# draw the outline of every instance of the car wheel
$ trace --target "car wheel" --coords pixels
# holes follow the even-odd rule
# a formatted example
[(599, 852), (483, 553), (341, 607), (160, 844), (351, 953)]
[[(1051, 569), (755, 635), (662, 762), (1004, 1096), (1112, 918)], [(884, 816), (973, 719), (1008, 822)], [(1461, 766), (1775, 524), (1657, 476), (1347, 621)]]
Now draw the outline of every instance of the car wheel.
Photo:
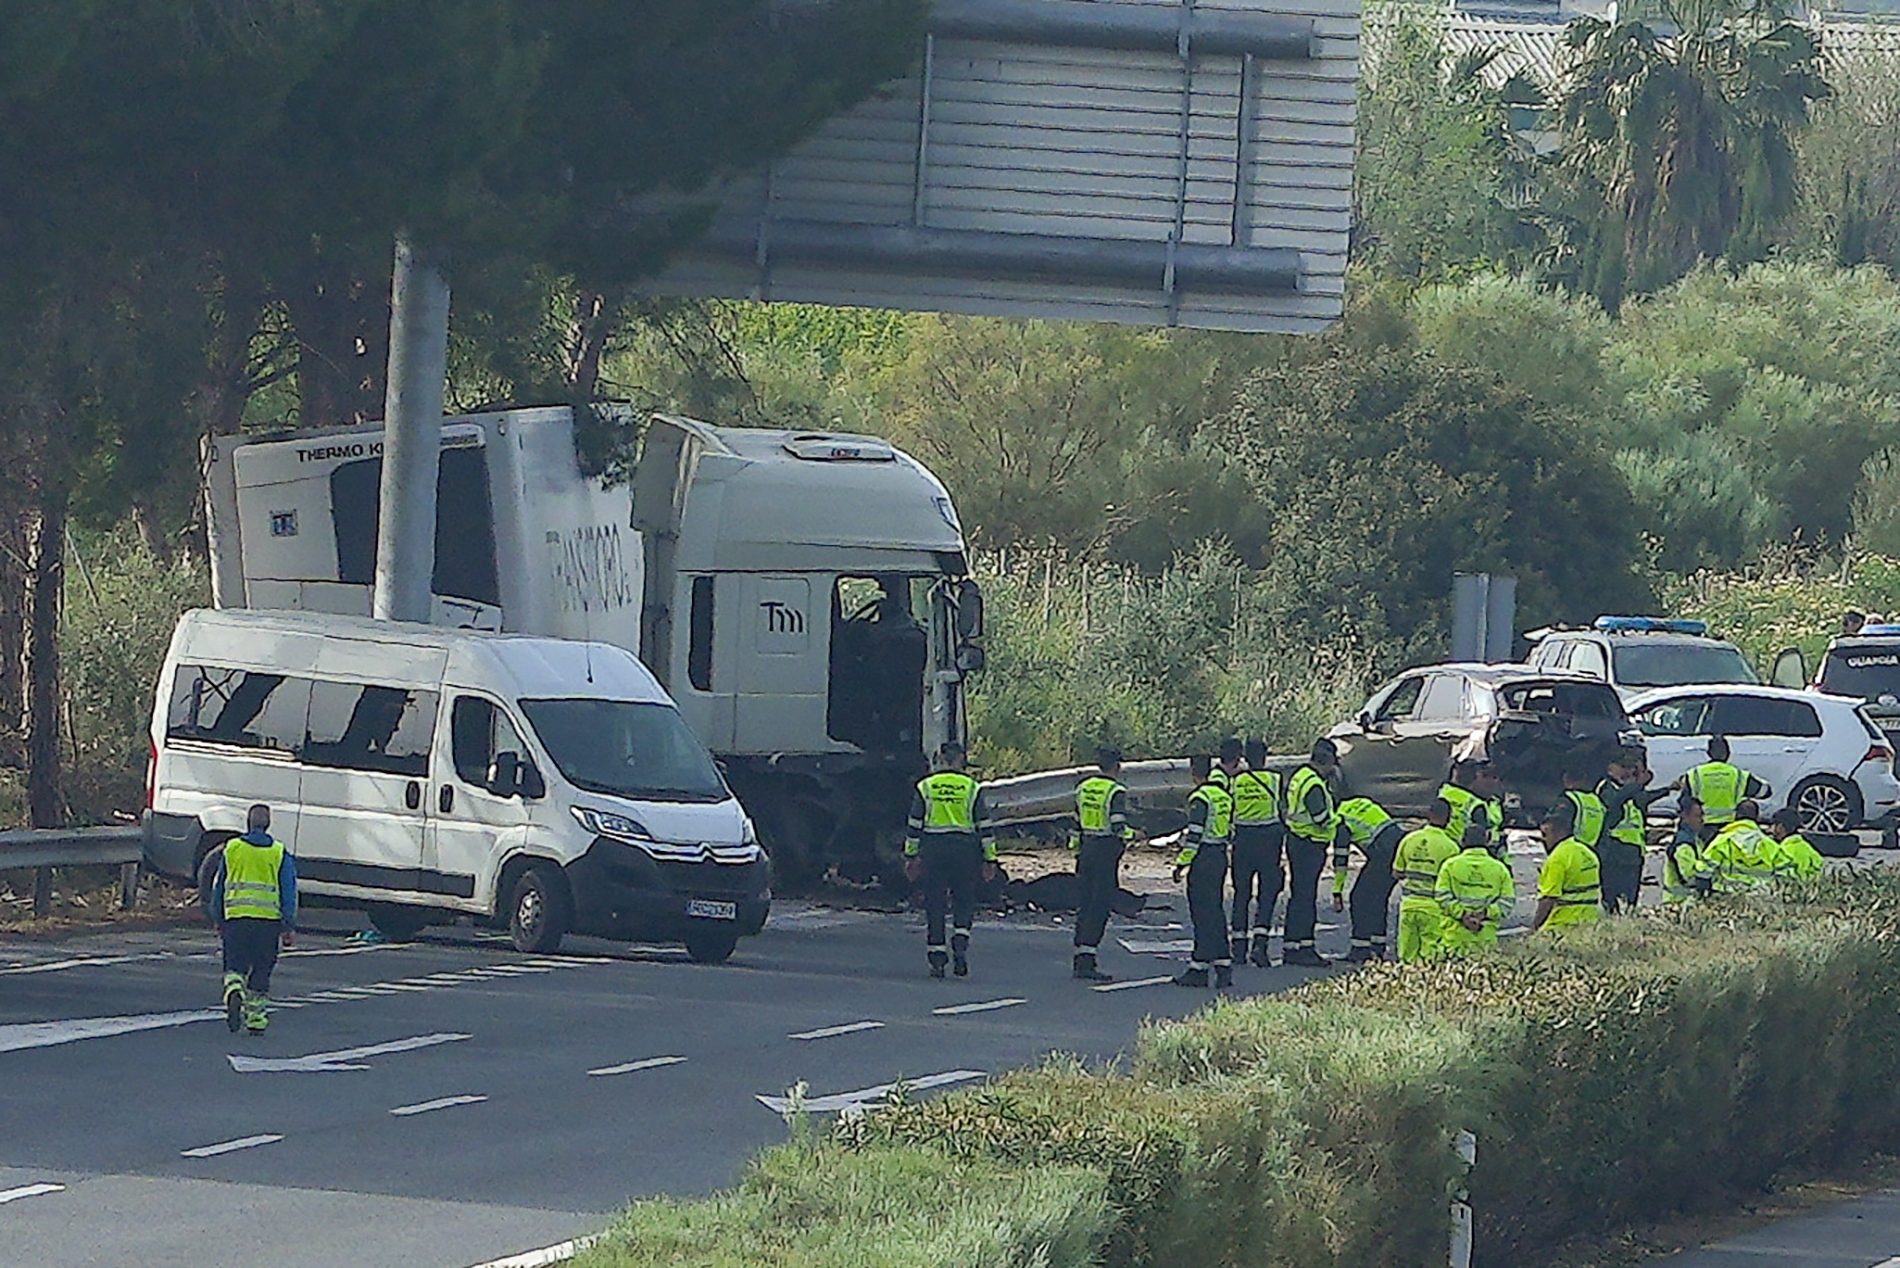
[(1797, 811), (1802, 832), (1849, 833), (1861, 822), (1862, 808), (1859, 792), (1852, 784), (1836, 777), (1823, 775), (1810, 778), (1797, 785), (1789, 799), (1789, 804)]
[(370, 909), (368, 913), (369, 923), (387, 940), (393, 942), (404, 942), (412, 940), (430, 923), (429, 913), (422, 909), (397, 905), (379, 905)]
[(509, 908), (509, 929), (511, 942), (516, 950), (526, 953), (549, 953), (558, 949), (571, 923), (571, 907), (564, 877), (553, 864), (536, 863), (528, 866), (516, 880), (511, 892)]
[(690, 959), (696, 963), (713, 964), (725, 963), (736, 950), (738, 939), (736, 935), (721, 931), (695, 931), (688, 934), (684, 940)]

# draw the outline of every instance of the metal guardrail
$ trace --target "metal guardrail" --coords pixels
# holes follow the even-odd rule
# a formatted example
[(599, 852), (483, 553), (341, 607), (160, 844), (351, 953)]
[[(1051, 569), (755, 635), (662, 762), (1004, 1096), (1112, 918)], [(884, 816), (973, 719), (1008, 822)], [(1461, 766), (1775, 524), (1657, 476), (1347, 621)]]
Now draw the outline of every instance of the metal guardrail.
[[(1073, 816), (1075, 809), (1075, 791), (1078, 784), (1096, 772), (1095, 766), (1079, 766), (985, 781), (983, 785), (986, 806), (993, 821), (1006, 824), (1022, 824), (1051, 821)], [(1123, 765), (1119, 778), (1128, 791), (1132, 810), (1184, 809), (1186, 796), (1194, 787), (1187, 758), (1130, 761)], [(1304, 759), (1297, 756), (1271, 756), (1265, 766), (1288, 777)]]
[(50, 905), (50, 890), (43, 868), (108, 865), (120, 867), (120, 906), (128, 910), (136, 904), (143, 832), (140, 825), (101, 827), (0, 831), (0, 871), (37, 869), (43, 873), (35, 882), (33, 900), (35, 916), (45, 916)]

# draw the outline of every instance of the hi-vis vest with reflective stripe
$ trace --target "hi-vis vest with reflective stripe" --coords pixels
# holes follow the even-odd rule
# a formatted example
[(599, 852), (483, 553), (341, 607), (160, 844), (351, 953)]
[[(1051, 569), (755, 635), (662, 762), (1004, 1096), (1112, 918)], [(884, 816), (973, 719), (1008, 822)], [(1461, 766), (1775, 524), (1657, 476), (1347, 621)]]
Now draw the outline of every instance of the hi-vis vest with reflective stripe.
[[(1614, 840), (1641, 848), (1645, 843), (1644, 829), (1645, 825), (1644, 813), (1634, 798), (1624, 802), (1621, 818), (1617, 823), (1607, 828), (1608, 834)], [(1598, 795), (1599, 801), (1603, 801), (1603, 790), (1611, 786), (1611, 781), (1606, 780), (1599, 786)]]
[(974, 807), (979, 787), (978, 781), (962, 772), (944, 771), (926, 777), (917, 785), (924, 804), (924, 819), (921, 829), (924, 834), (975, 833)]
[(1604, 804), (1596, 794), (1580, 790), (1566, 790), (1565, 794), (1575, 809), (1575, 820), (1572, 834), (1585, 845), (1594, 848), (1600, 841), (1605, 824), (1606, 812)]
[(284, 855), (284, 848), (279, 842), (263, 847), (235, 837), (224, 846), (224, 918), (278, 920), (282, 917), (279, 883), (279, 874)]
[(1460, 849), (1446, 830), (1428, 824), (1407, 834), (1398, 845), (1394, 863), (1394, 877), (1400, 884), (1404, 902), (1416, 905), (1422, 903), (1435, 905), (1439, 872), (1445, 862), (1459, 853)]
[(1697, 886), (1692, 882), (1705, 874), (1706, 864), (1697, 846), (1690, 842), (1671, 843), (1663, 858), (1662, 887), (1666, 902), (1679, 903), (1697, 895)]
[(1743, 797), (1746, 781), (1745, 773), (1731, 763), (1712, 761), (1692, 768), (1687, 775), (1688, 792), (1703, 804), (1706, 823), (1723, 824), (1733, 821), (1736, 808)]
[(1200, 834), (1200, 845), (1224, 845), (1231, 834), (1234, 812), (1234, 800), (1221, 785), (1211, 781), (1196, 788), (1189, 796), (1190, 802), (1198, 800), (1207, 803), (1206, 819)]
[[(1303, 765), (1294, 774), (1288, 787), (1285, 817), (1289, 831), (1303, 838), (1329, 845), (1333, 837), (1333, 805), (1330, 791), (1323, 777), (1310, 765)], [(1326, 811), (1322, 817), (1316, 819), (1307, 806), (1308, 793), (1317, 786), (1325, 796)]]
[(1438, 791), (1437, 796), (1447, 802), (1452, 808), (1451, 817), (1445, 830), (1462, 847), (1465, 832), (1472, 822), (1475, 809), (1488, 804), (1475, 793), (1458, 785), (1446, 783)]
[(1339, 804), (1336, 813), (1348, 828), (1352, 843), (1362, 848), (1366, 847), (1381, 827), (1393, 821), (1393, 816), (1377, 803), (1369, 798), (1356, 797)]
[(1118, 782), (1106, 776), (1098, 775), (1083, 781), (1077, 788), (1078, 823), (1081, 833), (1096, 836), (1110, 836), (1115, 835), (1110, 823), (1111, 806), (1116, 793), (1125, 790)]
[(1755, 824), (1746, 820), (1735, 820), (1722, 830), (1709, 845), (1705, 853), (1705, 864), (1713, 869), (1715, 889), (1721, 893), (1735, 893), (1765, 884), (1776, 874), (1776, 844)]
[(1237, 774), (1230, 783), (1234, 804), (1233, 812), (1235, 825), (1254, 826), (1276, 823), (1281, 819), (1281, 778), (1276, 772), (1248, 770)]

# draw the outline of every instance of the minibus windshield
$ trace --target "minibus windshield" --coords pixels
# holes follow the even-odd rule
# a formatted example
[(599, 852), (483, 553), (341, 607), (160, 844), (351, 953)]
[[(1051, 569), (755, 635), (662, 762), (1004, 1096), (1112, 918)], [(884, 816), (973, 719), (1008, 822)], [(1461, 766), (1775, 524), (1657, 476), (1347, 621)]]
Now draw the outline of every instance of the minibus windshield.
[(523, 713), (564, 777), (582, 790), (634, 799), (676, 802), (717, 803), (731, 796), (709, 754), (671, 705), (594, 699), (541, 699), (520, 701)]

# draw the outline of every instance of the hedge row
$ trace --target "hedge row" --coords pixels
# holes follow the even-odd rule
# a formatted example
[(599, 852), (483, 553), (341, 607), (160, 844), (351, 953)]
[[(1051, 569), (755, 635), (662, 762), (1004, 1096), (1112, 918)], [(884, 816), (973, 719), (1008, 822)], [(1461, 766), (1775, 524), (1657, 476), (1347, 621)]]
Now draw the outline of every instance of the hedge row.
[(582, 1266), (944, 1265), (1369, 1268), (1444, 1263), (1447, 1195), (1460, 1176), (1450, 1140), (1463, 1128), (1479, 1135), (1479, 1162), (1469, 1178), (1482, 1265), (1534, 1263), (1550, 1242), (1675, 1212), (1722, 1207), (1788, 1167), (1826, 1164), (1896, 1143), (1900, 1120), (1900, 876), (1844, 875), (1749, 900), (1608, 923), (1556, 939), (1526, 938), (1485, 960), (1369, 969), (1274, 997), (1215, 1005), (1192, 1019), (1145, 1027), (1129, 1074), (1092, 1073), (1069, 1061), (1006, 1077), (982, 1089), (886, 1108), (817, 1139), (767, 1152), (733, 1193), (702, 1203), (638, 1203)]

